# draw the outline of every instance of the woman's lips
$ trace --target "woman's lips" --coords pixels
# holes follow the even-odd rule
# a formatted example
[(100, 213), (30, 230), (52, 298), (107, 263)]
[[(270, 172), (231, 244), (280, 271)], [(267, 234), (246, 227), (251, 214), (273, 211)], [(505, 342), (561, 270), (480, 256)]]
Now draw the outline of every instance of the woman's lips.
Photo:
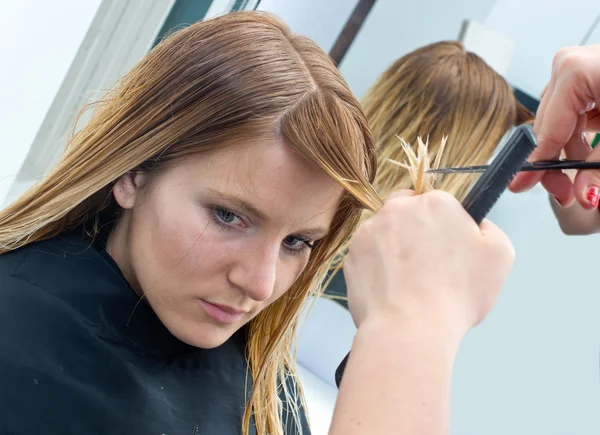
[(227, 306), (209, 302), (199, 298), (199, 301), (204, 310), (206, 314), (214, 320), (220, 323), (227, 324), (232, 324), (237, 322), (241, 319), (243, 315), (248, 313), (248, 311), (239, 310), (232, 307)]

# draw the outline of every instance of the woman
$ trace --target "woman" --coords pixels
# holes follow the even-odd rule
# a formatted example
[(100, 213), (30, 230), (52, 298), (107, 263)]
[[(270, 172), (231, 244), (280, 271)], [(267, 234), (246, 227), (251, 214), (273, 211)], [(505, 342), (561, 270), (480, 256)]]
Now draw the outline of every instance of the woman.
[[(430, 152), (437, 152), (444, 136), (448, 137), (442, 160), (442, 166), (459, 166), (484, 164), (490, 159), (502, 137), (510, 128), (533, 120), (532, 115), (515, 97), (506, 81), (475, 54), (467, 51), (460, 42), (438, 42), (418, 49), (395, 61), (378, 79), (364, 98), (362, 104), (374, 136), (378, 162), (378, 171), (373, 186), (384, 199), (397, 189), (412, 189), (412, 182), (408, 171), (389, 163), (389, 159), (402, 162), (405, 158), (399, 137), (416, 146), (418, 137), (428, 138)], [(466, 195), (476, 176), (453, 175), (438, 178), (437, 187), (461, 199)], [(337, 259), (331, 282), (327, 287), (327, 294), (337, 299), (345, 300), (346, 290), (342, 274), (336, 272), (341, 266), (342, 254)], [(371, 217), (372, 213), (366, 211), (362, 217), (363, 221)]]
[(300, 387), (296, 379), (293, 346), (299, 315), (318, 288), (334, 254), (355, 228), (362, 208), (377, 209), (382, 203), (370, 185), (376, 168), (372, 139), (363, 112), (331, 60), (311, 40), (294, 34), (276, 18), (256, 12), (232, 14), (190, 26), (157, 45), (98, 105), (91, 120), (71, 141), (53, 171), (0, 214), (0, 373), (0, 426), (2, 433), (157, 434), (309, 433)]

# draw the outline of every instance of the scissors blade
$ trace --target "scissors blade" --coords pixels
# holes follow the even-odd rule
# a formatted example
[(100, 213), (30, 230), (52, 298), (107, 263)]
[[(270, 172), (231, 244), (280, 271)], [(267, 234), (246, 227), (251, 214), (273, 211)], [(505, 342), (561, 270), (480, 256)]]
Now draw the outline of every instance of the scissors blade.
[(446, 174), (469, 173), (480, 173), (484, 172), (490, 165), (480, 165), (476, 166), (454, 167), (440, 168), (436, 169), (432, 169), (425, 171), (428, 173)]
[[(557, 170), (578, 169), (600, 169), (600, 162), (591, 162), (571, 160), (554, 160), (550, 161), (527, 162), (521, 167), (520, 172)], [(454, 167), (431, 169), (425, 172), (429, 173), (446, 174), (469, 173), (479, 173), (484, 172), (490, 165), (475, 165), (477, 166)]]

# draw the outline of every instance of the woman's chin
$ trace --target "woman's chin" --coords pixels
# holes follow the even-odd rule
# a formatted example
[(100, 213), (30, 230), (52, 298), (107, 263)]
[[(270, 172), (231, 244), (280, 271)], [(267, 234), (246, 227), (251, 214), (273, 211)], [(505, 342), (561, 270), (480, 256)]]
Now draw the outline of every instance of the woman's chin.
[(233, 325), (221, 326), (222, 325), (217, 326), (213, 324), (201, 322), (203, 324), (195, 324), (191, 327), (184, 327), (175, 332), (171, 331), (172, 334), (181, 341), (187, 344), (198, 348), (207, 349), (212, 349), (220, 346), (230, 339), (231, 337), (239, 328)]

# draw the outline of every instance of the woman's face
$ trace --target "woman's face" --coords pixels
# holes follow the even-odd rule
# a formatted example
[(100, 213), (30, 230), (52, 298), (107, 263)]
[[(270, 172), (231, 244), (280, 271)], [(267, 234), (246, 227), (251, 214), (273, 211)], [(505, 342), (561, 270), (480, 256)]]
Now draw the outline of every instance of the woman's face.
[(307, 264), (313, 243), (327, 234), (342, 194), (342, 188), (320, 169), (306, 161), (291, 147), (276, 139), (271, 139), (236, 145), (186, 158), (150, 177), (141, 173), (128, 173), (114, 186), (113, 193), (124, 211), (109, 240), (108, 250), (120, 267), (128, 281), (139, 294), (144, 294), (147, 301), (171, 333), (188, 344), (203, 348), (211, 348), (221, 345), (236, 331), (286, 292), (296, 280)]

